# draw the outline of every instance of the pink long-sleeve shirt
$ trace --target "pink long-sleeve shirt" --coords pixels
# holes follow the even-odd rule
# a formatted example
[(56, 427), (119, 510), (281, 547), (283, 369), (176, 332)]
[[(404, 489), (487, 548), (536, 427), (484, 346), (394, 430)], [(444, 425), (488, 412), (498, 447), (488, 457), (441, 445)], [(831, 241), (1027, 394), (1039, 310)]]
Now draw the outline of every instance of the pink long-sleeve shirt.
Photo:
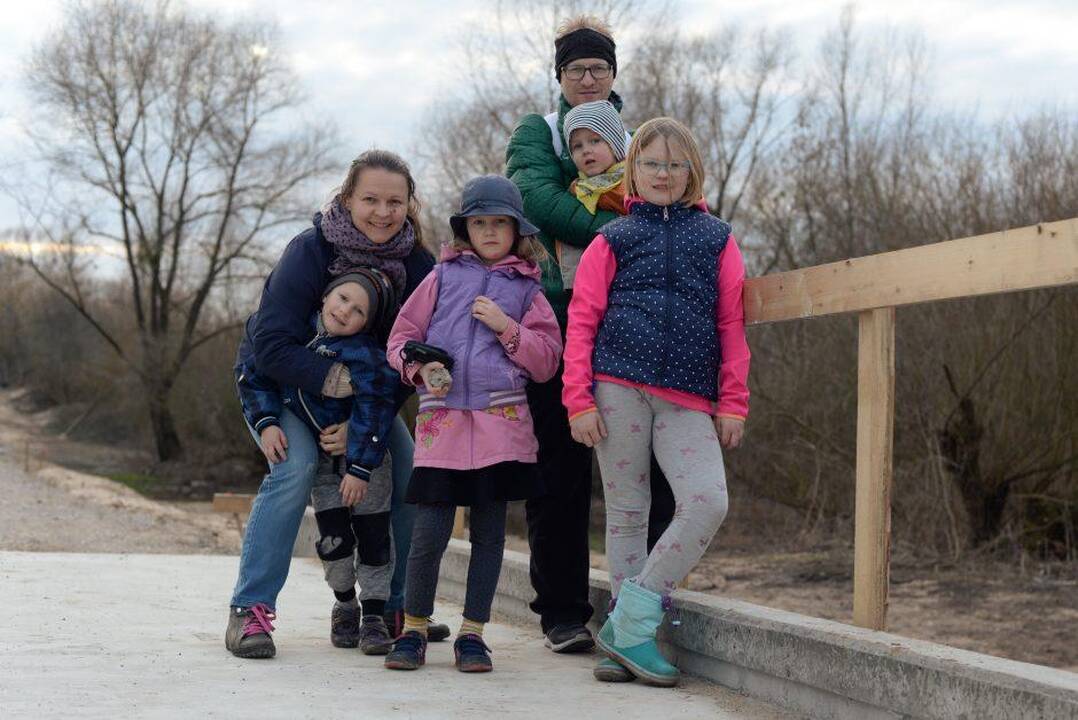
[[(536, 462), (538, 446), (529, 409), (526, 403), (478, 410), (436, 408), (420, 412), (416, 417), (414, 465), (459, 470), (477, 469), (505, 461)], [(532, 380), (543, 383), (556, 373), (562, 349), (559, 327), (551, 306), (541, 292), (537, 293), (518, 324), (510, 317), (508, 328), (497, 336), (510, 360), (528, 372)], [(438, 297), (438, 276), (432, 272), (419, 285), (402, 308), (393, 327), (387, 346), (387, 356), (391, 366), (400, 372), (405, 383), (422, 386), (418, 363), (404, 365), (400, 352), (407, 340), (424, 341)], [(514, 264), (538, 280), (539, 269), (533, 264), (509, 256), (494, 265)], [(443, 260), (452, 258), (454, 251), (443, 251)]]
[(716, 328), (722, 355), (718, 378), (719, 396), (717, 403), (698, 395), (679, 390), (643, 384), (593, 371), (592, 360), (596, 335), (607, 308), (610, 287), (617, 270), (616, 258), (604, 236), (600, 233), (587, 247), (578, 267), (569, 309), (565, 348), (562, 398), (570, 419), (596, 409), (593, 393), (593, 381), (600, 380), (637, 388), (683, 407), (717, 416), (745, 419), (749, 410), (747, 380), (751, 356), (745, 336), (743, 295), (744, 263), (735, 238), (731, 235), (718, 259), (717, 268)]

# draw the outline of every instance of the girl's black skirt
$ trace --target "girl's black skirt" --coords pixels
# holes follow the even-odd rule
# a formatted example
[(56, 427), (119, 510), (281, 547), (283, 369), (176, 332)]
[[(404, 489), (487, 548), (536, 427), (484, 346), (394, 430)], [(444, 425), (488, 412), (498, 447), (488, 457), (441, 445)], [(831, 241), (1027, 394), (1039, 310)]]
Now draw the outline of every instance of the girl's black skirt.
[(530, 499), (544, 494), (545, 489), (535, 464), (516, 461), (506, 461), (482, 468), (470, 470), (459, 470), (428, 467), (415, 467), (411, 476), (405, 499), (406, 503), (443, 503), (461, 506), (469, 506), (494, 501), (513, 501)]

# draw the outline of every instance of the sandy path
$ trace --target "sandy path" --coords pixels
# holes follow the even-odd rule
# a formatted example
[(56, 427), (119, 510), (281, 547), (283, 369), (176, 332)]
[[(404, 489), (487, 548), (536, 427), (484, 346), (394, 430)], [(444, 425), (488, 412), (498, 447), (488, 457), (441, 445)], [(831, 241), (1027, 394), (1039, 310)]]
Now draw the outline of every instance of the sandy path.
[[(187, 510), (179, 504), (167, 504), (144, 498), (125, 486), (102, 477), (84, 474), (42, 462), (35, 449), (41, 444), (34, 421), (14, 413), (10, 400), (11, 390), (0, 393), (0, 534), (0, 550), (57, 551), (115, 553), (239, 553), (240, 531), (233, 516)], [(35, 439), (27, 463), (26, 442), (27, 437)]]

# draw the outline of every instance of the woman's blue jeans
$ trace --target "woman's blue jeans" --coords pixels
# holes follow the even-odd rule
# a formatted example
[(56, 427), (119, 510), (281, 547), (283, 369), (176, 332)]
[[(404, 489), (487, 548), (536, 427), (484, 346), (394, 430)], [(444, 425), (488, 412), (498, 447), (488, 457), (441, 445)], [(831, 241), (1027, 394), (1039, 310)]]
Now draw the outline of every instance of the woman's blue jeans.
[[(275, 609), (277, 597), (287, 578), (294, 544), (303, 515), (309, 499), (317, 464), (319, 449), (316, 436), (307, 425), (288, 409), (283, 409), (280, 419), (288, 444), (286, 461), (270, 466), (254, 501), (243, 540), (238, 577), (231, 603), (235, 607), (248, 607), (262, 602)], [(393, 494), (391, 514), (397, 561), (387, 610), (402, 607), (404, 582), (415, 509), (403, 502), (412, 469), (413, 442), (403, 421), (396, 417), (388, 439), (388, 446), (393, 462)], [(259, 436), (249, 428), (257, 444)]]
[(405, 582), (412, 535), (418, 507), (404, 502), (413, 467), (414, 442), (405, 423), (398, 414), (395, 420), (387, 442), (392, 461), (392, 471), (393, 491), (391, 505), (391, 525), (395, 549), (396, 564), (391, 582), (390, 596), (386, 604), (386, 611), (395, 611), (403, 608)]

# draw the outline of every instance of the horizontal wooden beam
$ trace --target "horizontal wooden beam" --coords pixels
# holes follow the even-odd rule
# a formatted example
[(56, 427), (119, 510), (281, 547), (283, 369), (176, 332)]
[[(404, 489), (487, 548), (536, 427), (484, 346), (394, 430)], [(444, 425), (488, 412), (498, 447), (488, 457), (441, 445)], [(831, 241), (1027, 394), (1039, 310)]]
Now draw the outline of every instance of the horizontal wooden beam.
[(746, 324), (758, 324), (926, 302), (1072, 284), (1078, 282), (1078, 218), (932, 244), (748, 279), (745, 284)]
[(251, 494), (221, 493), (214, 493), (212, 507), (214, 511), (240, 514), (244, 515), (249, 514), (254, 500), (255, 496)]

